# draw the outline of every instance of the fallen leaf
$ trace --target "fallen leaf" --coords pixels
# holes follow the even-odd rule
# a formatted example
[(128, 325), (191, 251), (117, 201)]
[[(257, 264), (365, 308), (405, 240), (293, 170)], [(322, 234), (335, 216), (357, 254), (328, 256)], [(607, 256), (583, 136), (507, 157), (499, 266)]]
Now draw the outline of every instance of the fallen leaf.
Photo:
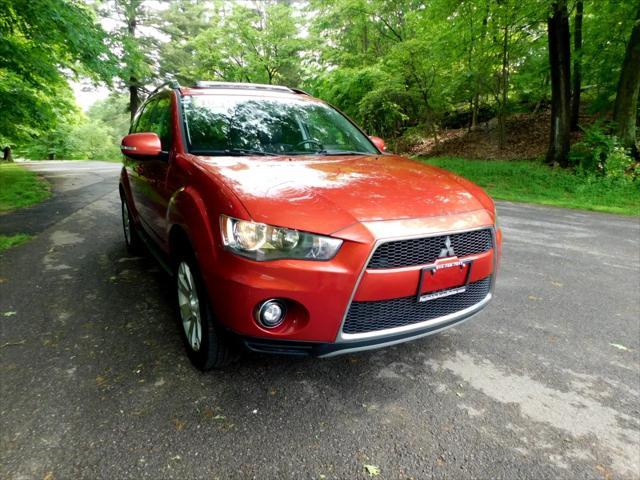
[(440, 466), (444, 465), (446, 463), (444, 458), (441, 454), (436, 460), (437, 465)]
[(5, 312), (4, 311), (3, 316), (7, 317), (14, 316), (18, 313), (14, 311), (7, 311), (9, 312)]
[(536, 301), (542, 300), (542, 298), (541, 297), (537, 297), (532, 295), (529, 295), (528, 298), (529, 300)]
[(104, 385), (107, 381), (107, 378), (103, 376), (99, 375), (97, 375), (95, 380), (97, 385), (100, 386)]
[(54, 476), (52, 471), (49, 471), (43, 478), (43, 480), (54, 480)]
[(557, 287), (559, 288), (563, 287), (563, 283), (554, 281), (551, 281), (551, 283), (552, 285)]
[(611, 346), (620, 350), (625, 351), (629, 351), (629, 348), (626, 347), (620, 344), (612, 343), (610, 343), (610, 347)]
[(203, 417), (208, 418), (213, 418), (215, 414), (213, 410), (209, 408), (205, 408), (202, 413)]
[(372, 477), (380, 475), (380, 469), (378, 466), (365, 464), (364, 467), (365, 470), (370, 477)]
[(602, 475), (605, 480), (611, 480), (613, 477), (612, 472), (608, 469), (602, 465), (599, 464), (594, 468)]
[(178, 431), (184, 430), (183, 429), (185, 425), (185, 422), (181, 421), (178, 419), (174, 419), (173, 422), (177, 432)]

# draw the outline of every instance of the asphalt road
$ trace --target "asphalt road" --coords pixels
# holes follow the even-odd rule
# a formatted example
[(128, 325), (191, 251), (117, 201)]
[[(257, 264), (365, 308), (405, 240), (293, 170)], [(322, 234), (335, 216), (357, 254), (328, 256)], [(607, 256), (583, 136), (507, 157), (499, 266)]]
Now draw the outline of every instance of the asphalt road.
[(171, 314), (169, 280), (151, 258), (128, 258), (123, 245), (116, 185), (117, 165), (81, 162), (30, 164), (54, 182), (58, 197), (82, 191), (85, 199), (58, 210), (54, 221), (29, 242), (0, 256), (0, 479), (242, 478), (349, 479), (369, 478), (364, 465), (379, 466), (379, 479), (515, 479), (587, 479), (640, 478), (640, 227), (638, 219), (508, 203), (498, 205), (506, 243), (494, 301), (485, 311), (467, 323), (444, 334), (388, 349), (324, 360), (250, 355), (226, 371), (202, 374), (191, 367), (183, 352), (178, 327)]

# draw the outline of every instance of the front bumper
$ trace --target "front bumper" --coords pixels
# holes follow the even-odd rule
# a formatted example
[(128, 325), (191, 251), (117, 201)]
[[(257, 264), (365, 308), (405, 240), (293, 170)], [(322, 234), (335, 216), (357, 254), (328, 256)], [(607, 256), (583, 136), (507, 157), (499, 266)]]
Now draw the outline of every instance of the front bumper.
[[(447, 228), (441, 219), (410, 220), (401, 225), (414, 230), (402, 237), (388, 235), (376, 241), (390, 222), (377, 222), (367, 225), (359, 224), (335, 235), (346, 240), (343, 248), (333, 260), (328, 262), (316, 262), (285, 260), (270, 262), (254, 262), (226, 253), (217, 275), (206, 278), (217, 316), (228, 329), (242, 339), (247, 348), (255, 351), (298, 355), (329, 356), (392, 345), (439, 332), (463, 322), (486, 306), (492, 296), (500, 249), (500, 233), (493, 230), (491, 217), (484, 211), (471, 215), (467, 214), (449, 217), (446, 223), (457, 228)], [(376, 248), (382, 243), (403, 238), (443, 235), (447, 232), (463, 232), (481, 228), (491, 228), (493, 236), (493, 249), (487, 253), (473, 256), (474, 266), (472, 282), (491, 276), (491, 288), (474, 304), (449, 314), (399, 327), (363, 333), (349, 333), (344, 327), (350, 307), (354, 302), (381, 301), (415, 294), (418, 276), (425, 266), (376, 271), (368, 270), (367, 266)], [(291, 303), (288, 313), (292, 317), (281, 326), (274, 329), (263, 329), (255, 320), (256, 304), (271, 298), (283, 299)], [(459, 280), (456, 271), (446, 271), (434, 277), (433, 289), (455, 286)]]
[(243, 346), (251, 351), (261, 353), (298, 356), (330, 357), (380, 348), (407, 342), (435, 334), (463, 323), (484, 308), (491, 298), (490, 293), (484, 301), (466, 311), (462, 311), (447, 318), (441, 318), (428, 325), (423, 325), (419, 329), (397, 334), (378, 336), (370, 339), (347, 342), (322, 343), (247, 337), (242, 339)]

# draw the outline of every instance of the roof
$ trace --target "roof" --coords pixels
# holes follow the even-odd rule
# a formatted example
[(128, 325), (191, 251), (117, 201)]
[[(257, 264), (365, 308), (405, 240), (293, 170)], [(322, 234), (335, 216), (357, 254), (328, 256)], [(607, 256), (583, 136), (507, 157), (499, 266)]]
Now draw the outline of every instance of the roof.
[(180, 89), (182, 93), (193, 93), (192, 90), (226, 90), (262, 92), (273, 92), (289, 94), (309, 95), (307, 93), (300, 89), (277, 85), (260, 84), (252, 83), (229, 82), (209, 81), (197, 81), (195, 85), (190, 87)]

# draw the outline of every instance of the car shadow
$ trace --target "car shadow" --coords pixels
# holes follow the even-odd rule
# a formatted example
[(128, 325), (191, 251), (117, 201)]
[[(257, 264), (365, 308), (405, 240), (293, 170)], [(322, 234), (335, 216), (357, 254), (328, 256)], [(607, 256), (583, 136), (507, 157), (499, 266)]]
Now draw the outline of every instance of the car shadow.
[(149, 255), (135, 258), (128, 257), (120, 244), (114, 244), (107, 252), (109, 266), (103, 274), (116, 281), (104, 281), (109, 287), (110, 315), (104, 315), (100, 320), (111, 326), (111, 334), (103, 337), (101, 357), (96, 359), (98, 374), (114, 380), (100, 392), (119, 404), (124, 391), (128, 391), (128, 401), (156, 411), (154, 418), (166, 411), (169, 416), (186, 418), (202, 427), (206, 410), (233, 420), (234, 425), (243, 424), (255, 410), (263, 415), (276, 417), (288, 410), (296, 410), (290, 420), (302, 428), (312, 411), (334, 410), (330, 422), (353, 417), (368, 408), (384, 410), (400, 400), (418, 383), (428, 383), (427, 362), (447, 357), (455, 350), (451, 334), (443, 334), (387, 348), (344, 355), (326, 359), (246, 353), (233, 364), (221, 370), (201, 372), (191, 365), (185, 354), (179, 325), (174, 315), (172, 280)]

